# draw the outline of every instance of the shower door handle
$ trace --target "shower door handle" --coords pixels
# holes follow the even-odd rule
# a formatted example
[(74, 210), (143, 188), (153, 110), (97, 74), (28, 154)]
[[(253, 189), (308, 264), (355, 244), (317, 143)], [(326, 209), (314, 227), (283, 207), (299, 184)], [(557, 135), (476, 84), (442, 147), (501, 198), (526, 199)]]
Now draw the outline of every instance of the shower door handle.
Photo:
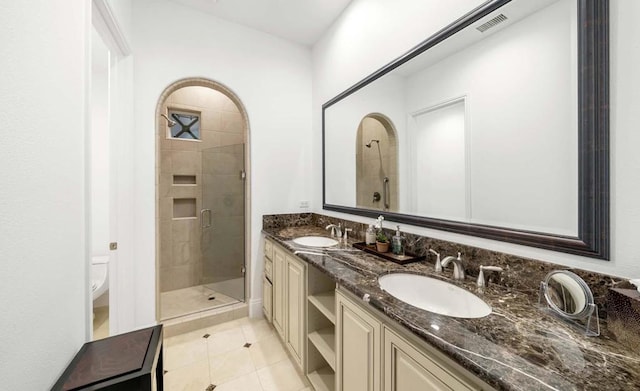
[[(212, 221), (212, 211), (209, 209), (202, 209), (200, 213), (201, 223), (201, 228), (204, 229), (211, 227)], [(205, 217), (207, 217), (206, 221)]]

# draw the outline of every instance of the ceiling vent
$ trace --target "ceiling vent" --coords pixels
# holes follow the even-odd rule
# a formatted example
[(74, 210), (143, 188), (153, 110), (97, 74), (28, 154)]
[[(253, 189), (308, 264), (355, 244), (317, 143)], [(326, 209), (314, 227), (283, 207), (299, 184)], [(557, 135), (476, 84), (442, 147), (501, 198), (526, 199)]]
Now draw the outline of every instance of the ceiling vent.
[(475, 28), (482, 33), (483, 33), (487, 30), (501, 23), (506, 21), (508, 18), (503, 14), (499, 14), (499, 15), (490, 20), (483, 24)]

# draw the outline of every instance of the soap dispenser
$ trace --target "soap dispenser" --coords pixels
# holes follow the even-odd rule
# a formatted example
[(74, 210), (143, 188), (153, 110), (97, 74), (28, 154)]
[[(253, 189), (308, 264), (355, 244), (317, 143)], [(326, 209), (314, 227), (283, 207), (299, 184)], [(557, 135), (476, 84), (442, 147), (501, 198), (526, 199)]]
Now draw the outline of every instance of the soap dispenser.
[(392, 238), (392, 250), (393, 254), (398, 255), (404, 255), (404, 249), (403, 245), (402, 240), (403, 239), (400, 234), (400, 227), (398, 224), (395, 235)]
[(366, 231), (365, 239), (366, 245), (374, 245), (376, 241), (376, 233), (372, 223), (371, 223)]

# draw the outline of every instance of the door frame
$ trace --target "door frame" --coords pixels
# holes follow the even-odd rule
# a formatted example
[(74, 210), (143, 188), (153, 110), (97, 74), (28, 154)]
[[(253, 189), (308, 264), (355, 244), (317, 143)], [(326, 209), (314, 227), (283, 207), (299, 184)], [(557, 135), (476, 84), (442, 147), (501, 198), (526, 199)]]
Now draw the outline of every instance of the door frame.
[[(133, 203), (131, 188), (127, 184), (128, 172), (133, 166), (133, 157), (132, 148), (123, 148), (123, 135), (128, 134), (133, 111), (128, 107), (133, 95), (131, 90), (132, 82), (132, 67), (131, 50), (125, 35), (108, 1), (104, 0), (91, 0), (91, 25), (97, 32), (109, 51), (108, 103), (109, 161), (109, 242), (117, 242), (120, 250), (109, 250), (109, 334), (113, 335), (134, 329), (134, 303), (125, 299), (132, 296), (133, 285), (130, 280), (134, 269), (132, 252), (125, 250), (131, 247), (132, 235), (129, 209), (125, 206)], [(93, 301), (90, 295), (88, 299), (87, 330), (87, 339), (93, 339)], [(87, 260), (89, 271), (87, 284), (91, 285), (91, 249)], [(90, 141), (87, 145), (86, 158), (90, 166), (92, 156)], [(90, 195), (92, 179), (88, 169), (86, 188)], [(89, 204), (88, 213), (88, 230), (91, 234), (91, 210)], [(92, 130), (88, 129), (88, 138)]]

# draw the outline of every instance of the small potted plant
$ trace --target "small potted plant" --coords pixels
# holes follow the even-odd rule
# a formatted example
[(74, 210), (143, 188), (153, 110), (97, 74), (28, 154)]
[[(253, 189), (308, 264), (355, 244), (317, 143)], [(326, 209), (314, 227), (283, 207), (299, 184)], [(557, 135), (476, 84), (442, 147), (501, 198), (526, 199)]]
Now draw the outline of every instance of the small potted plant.
[(389, 242), (388, 238), (384, 232), (385, 231), (379, 230), (376, 235), (376, 250), (381, 253), (385, 253), (388, 252), (389, 248)]

